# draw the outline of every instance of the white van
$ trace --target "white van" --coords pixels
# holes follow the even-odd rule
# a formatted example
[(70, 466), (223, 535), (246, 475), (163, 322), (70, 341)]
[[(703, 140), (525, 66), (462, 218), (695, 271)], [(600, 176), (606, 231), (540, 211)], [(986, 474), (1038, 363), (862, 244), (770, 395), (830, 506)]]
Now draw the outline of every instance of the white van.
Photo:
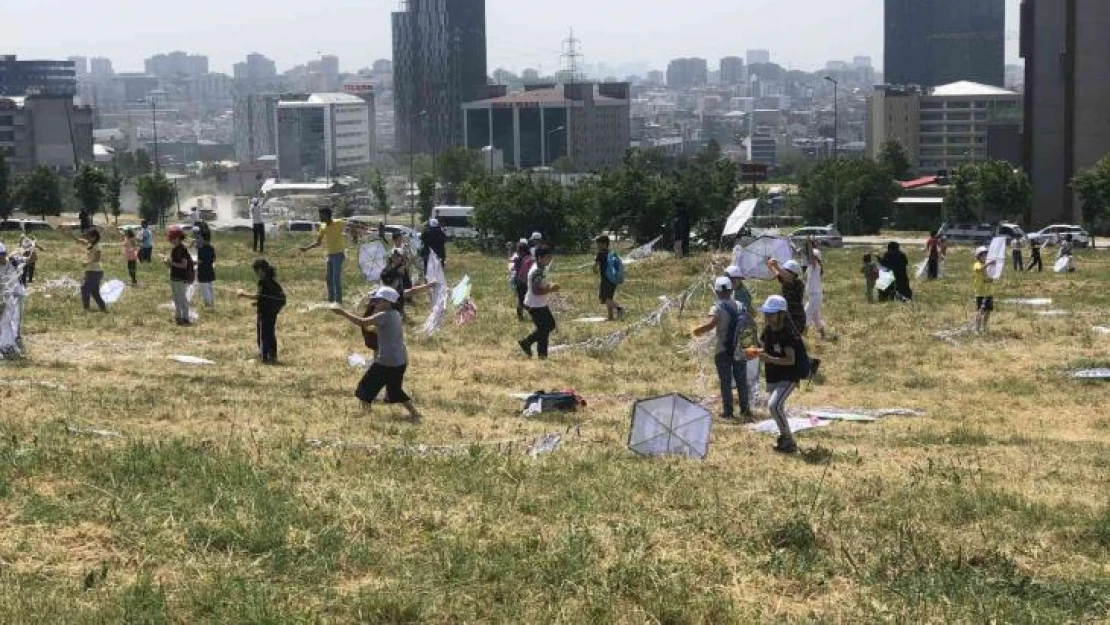
[(437, 206), (432, 209), (431, 217), (436, 219), (448, 238), (475, 238), (478, 234), (472, 223), (474, 208), (469, 206)]

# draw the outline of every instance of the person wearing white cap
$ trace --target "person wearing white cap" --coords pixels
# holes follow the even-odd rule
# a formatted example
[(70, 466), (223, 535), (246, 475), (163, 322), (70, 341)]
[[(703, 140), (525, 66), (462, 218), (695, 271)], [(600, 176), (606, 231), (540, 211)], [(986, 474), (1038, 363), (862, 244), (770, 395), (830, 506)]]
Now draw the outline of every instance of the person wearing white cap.
[(402, 316), (396, 307), (402, 295), (394, 288), (383, 286), (370, 293), (371, 315), (362, 318), (337, 306), (332, 307), (333, 312), (361, 328), (375, 330), (377, 334), (377, 346), (373, 362), (360, 381), (355, 393), (365, 411), (370, 411), (380, 392), (385, 389), (385, 404), (400, 404), (408, 411), (411, 422), (419, 424), (422, 418), (403, 388), (404, 377), (408, 366), (407, 350), (404, 341)]
[(987, 272), (988, 268), (995, 264), (997, 260), (987, 261), (989, 251), (987, 247), (979, 247), (975, 252), (976, 261), (973, 266), (973, 280), (977, 313), (975, 323), (975, 331), (979, 333), (987, 332), (991, 314), (994, 309), (994, 281)]
[(810, 250), (809, 269), (806, 276), (807, 301), (805, 307), (807, 326), (816, 328), (819, 338), (826, 339), (825, 321), (823, 315), (823, 272), (824, 268), (820, 250), (815, 247)]
[(744, 311), (751, 315), (754, 311), (751, 292), (749, 291), (744, 282), (744, 277), (742, 269), (736, 265), (731, 265), (726, 269), (725, 273), (731, 280), (733, 288), (733, 299), (743, 306)]
[(712, 330), (716, 330), (714, 361), (717, 371), (723, 408), (722, 418), (728, 420), (735, 419), (732, 389), (734, 382), (739, 393), (741, 414), (746, 417), (751, 417), (750, 396), (746, 373), (746, 358), (737, 355), (737, 339), (744, 314), (740, 305), (732, 299), (732, 280), (728, 277), (723, 276), (715, 279), (713, 287), (717, 300), (709, 313), (710, 320), (692, 331), (695, 336), (702, 336)]
[(428, 223), (426, 228), (420, 234), (420, 238), (422, 245), (420, 252), (421, 257), (423, 261), (423, 272), (427, 275), (427, 265), (431, 253), (434, 252), (439, 259), (442, 266), (446, 267), (447, 259), (446, 244), (447, 240), (446, 235), (440, 226), (438, 219), (432, 218)]
[(802, 340), (791, 324), (787, 301), (781, 296), (771, 295), (760, 309), (765, 316), (766, 322), (761, 341), (763, 349), (758, 356), (765, 366), (765, 378), (770, 396), (768, 402), (769, 411), (777, 426), (780, 434), (774, 450), (781, 453), (794, 453), (798, 450), (790, 428), (785, 404), (800, 381), (808, 376), (809, 360)]
[(528, 240), (528, 242), (532, 256), (535, 257), (536, 255), (536, 249), (542, 242), (543, 238), (541, 232), (536, 231), (531, 234)]
[(792, 259), (780, 265), (776, 259), (772, 258), (767, 261), (767, 265), (781, 285), (782, 296), (787, 301), (789, 320), (799, 335), (804, 335), (806, 331), (806, 313), (803, 301), (805, 288), (801, 280), (802, 269), (798, 262)]

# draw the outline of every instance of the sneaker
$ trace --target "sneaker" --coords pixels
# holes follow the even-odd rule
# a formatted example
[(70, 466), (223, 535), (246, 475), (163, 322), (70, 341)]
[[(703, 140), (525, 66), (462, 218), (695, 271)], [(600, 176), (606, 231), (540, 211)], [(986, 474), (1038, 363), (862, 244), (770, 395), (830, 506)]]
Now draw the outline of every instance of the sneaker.
[(525, 353), (528, 358), (532, 358), (533, 354), (532, 352), (531, 345), (522, 340), (517, 342), (521, 350)]
[(795, 441), (791, 438), (780, 437), (779, 442), (773, 447), (773, 451), (784, 454), (792, 454), (797, 453), (798, 450)]

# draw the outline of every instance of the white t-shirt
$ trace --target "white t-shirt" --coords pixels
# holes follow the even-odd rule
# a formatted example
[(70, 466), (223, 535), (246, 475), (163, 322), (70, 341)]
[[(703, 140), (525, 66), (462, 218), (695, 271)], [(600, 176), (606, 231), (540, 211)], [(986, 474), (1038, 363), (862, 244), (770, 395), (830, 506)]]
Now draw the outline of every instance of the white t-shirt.
[(253, 224), (264, 224), (262, 213), (261, 203), (256, 200), (251, 202), (250, 208), (250, 212)]
[(530, 270), (528, 274), (528, 289), (524, 301), (525, 306), (529, 308), (543, 308), (549, 306), (547, 295), (540, 295), (535, 292), (537, 288), (546, 284), (545, 268), (536, 263)]
[(809, 267), (806, 275), (807, 289), (810, 297), (823, 295), (823, 267), (819, 264), (815, 264)]

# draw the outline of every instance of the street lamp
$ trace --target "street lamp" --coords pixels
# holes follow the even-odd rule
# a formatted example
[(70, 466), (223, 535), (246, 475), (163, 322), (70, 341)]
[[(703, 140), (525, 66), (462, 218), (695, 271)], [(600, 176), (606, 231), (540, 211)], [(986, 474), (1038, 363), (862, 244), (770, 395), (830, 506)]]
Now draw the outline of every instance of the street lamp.
[(546, 167), (548, 149), (547, 148), (548, 141), (547, 140), (548, 137), (557, 132), (565, 131), (567, 126), (563, 125), (558, 127), (547, 132), (546, 134), (541, 156), (541, 169)]
[[(834, 119), (833, 142), (833, 155), (834, 161), (838, 161), (839, 154), (838, 135), (839, 126), (838, 123), (838, 88), (839, 84), (837, 80), (831, 76), (825, 76), (823, 79), (833, 84), (834, 90)], [(838, 165), (834, 163), (834, 173), (833, 226), (839, 228), (839, 193), (838, 184), (839, 172)]]

